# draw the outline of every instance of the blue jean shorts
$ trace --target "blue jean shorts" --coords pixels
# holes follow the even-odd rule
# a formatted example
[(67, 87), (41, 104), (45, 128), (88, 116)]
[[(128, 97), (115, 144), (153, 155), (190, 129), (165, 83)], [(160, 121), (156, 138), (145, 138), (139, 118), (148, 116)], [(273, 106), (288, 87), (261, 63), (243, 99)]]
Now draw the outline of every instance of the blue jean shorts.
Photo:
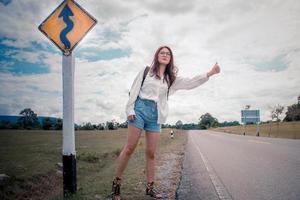
[(155, 101), (144, 99), (139, 98), (141, 97), (137, 97), (135, 104), (134, 111), (135, 109), (135, 120), (131, 121), (127, 120), (128, 124), (132, 125), (138, 128), (153, 132), (161, 132), (161, 125), (157, 123), (158, 115), (157, 107), (157, 103)]

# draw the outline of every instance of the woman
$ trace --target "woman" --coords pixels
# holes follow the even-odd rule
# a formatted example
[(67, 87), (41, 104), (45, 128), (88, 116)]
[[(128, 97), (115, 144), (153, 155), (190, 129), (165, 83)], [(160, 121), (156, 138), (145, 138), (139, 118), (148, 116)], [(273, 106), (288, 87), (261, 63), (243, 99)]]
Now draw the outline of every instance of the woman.
[(130, 96), (126, 106), (126, 111), (128, 122), (128, 133), (127, 142), (120, 154), (118, 159), (116, 171), (116, 177), (113, 181), (112, 192), (112, 200), (119, 200), (120, 198), (121, 177), (127, 165), (129, 158), (135, 149), (143, 129), (146, 133), (146, 173), (147, 179), (146, 194), (158, 199), (163, 197), (154, 186), (155, 170), (155, 151), (159, 140), (161, 129), (161, 124), (165, 123), (168, 112), (168, 103), (167, 105), (168, 96), (181, 89), (192, 89), (206, 82), (209, 78), (211, 76), (220, 72), (220, 66), (216, 63), (208, 73), (190, 78), (177, 77), (177, 69), (174, 65), (173, 55), (171, 49), (167, 46), (162, 46), (157, 49), (150, 69), (148, 68), (141, 70), (134, 81), (130, 91)]

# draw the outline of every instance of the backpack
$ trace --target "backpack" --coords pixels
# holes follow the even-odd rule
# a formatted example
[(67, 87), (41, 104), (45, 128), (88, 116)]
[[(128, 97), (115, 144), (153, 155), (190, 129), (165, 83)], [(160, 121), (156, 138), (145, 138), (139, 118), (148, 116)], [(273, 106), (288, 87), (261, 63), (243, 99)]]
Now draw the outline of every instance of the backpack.
[[(144, 71), (143, 78), (141, 85), (142, 88), (145, 79), (150, 69), (149, 65), (148, 67), (147, 65)], [(169, 93), (169, 88), (171, 87), (168, 87), (167, 95), (167, 99), (168, 99)], [(129, 91), (129, 95), (130, 97), (130, 93)]]

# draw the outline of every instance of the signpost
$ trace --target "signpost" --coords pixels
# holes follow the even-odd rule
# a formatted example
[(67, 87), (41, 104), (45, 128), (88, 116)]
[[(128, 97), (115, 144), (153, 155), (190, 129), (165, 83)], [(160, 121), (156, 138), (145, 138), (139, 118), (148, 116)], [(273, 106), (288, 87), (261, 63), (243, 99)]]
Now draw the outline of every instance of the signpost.
[(77, 192), (76, 163), (75, 138), (74, 133), (74, 82), (75, 58), (72, 53), (72, 51), (81, 40), (95, 25), (97, 21), (73, 0), (64, 0), (42, 23), (39, 27), (39, 30), (49, 38), (63, 53), (62, 63), (63, 71), (63, 153), (63, 182), (64, 196), (68, 196), (68, 194)]
[(244, 122), (244, 136), (245, 134), (245, 125), (248, 123), (252, 123), (257, 124), (257, 134), (255, 135), (259, 136), (259, 127), (258, 125), (260, 121), (260, 110), (254, 110), (244, 109), (246, 110), (241, 110), (241, 120), (243, 124)]

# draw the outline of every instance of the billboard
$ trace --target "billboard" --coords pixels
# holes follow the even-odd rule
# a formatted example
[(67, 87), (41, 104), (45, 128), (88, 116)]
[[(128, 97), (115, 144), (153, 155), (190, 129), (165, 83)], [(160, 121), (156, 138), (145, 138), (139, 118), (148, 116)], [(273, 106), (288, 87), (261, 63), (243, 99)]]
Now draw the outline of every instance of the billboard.
[(256, 123), (260, 122), (260, 110), (241, 110), (241, 119), (242, 123)]

